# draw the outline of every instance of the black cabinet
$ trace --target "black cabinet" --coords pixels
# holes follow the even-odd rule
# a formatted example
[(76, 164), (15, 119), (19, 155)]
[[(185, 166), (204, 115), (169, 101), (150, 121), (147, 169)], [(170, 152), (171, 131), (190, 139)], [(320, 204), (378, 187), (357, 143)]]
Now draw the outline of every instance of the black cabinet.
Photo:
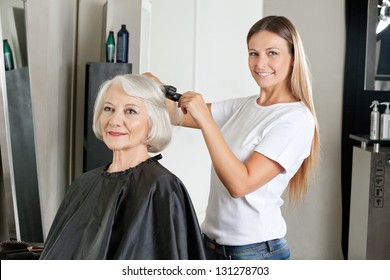
[(86, 91), (84, 125), (84, 139), (83, 172), (105, 165), (111, 162), (112, 158), (112, 153), (101, 140), (97, 139), (92, 129), (94, 104), (99, 89), (102, 83), (107, 80), (112, 78), (117, 75), (126, 74), (132, 74), (132, 64), (122, 63), (108, 63), (92, 62), (86, 64)]

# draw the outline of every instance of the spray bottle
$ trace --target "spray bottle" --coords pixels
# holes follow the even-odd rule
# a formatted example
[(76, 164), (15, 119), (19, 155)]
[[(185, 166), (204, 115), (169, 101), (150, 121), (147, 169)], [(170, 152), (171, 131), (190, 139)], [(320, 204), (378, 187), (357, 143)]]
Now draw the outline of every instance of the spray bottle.
[(381, 105), (386, 105), (386, 107), (385, 112), (381, 114), (381, 118), (380, 139), (383, 140), (390, 140), (390, 110), (389, 108), (390, 102), (382, 102)]
[(370, 139), (373, 140), (379, 140), (379, 129), (380, 117), (380, 113), (377, 106), (380, 104), (378, 101), (374, 100), (371, 105), (370, 108), (374, 107), (371, 113), (370, 130)]

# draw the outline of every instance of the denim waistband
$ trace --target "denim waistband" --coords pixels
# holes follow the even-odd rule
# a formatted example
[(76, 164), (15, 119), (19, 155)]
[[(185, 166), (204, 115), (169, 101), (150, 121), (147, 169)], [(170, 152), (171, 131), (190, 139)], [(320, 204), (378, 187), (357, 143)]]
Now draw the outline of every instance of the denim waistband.
[(203, 233), (203, 237), (205, 245), (209, 248), (214, 251), (218, 254), (221, 254), (225, 256), (228, 256), (237, 252), (238, 251), (247, 250), (251, 248), (255, 248), (259, 250), (266, 249), (270, 252), (274, 251), (274, 245), (275, 245), (280, 243), (281, 239), (275, 239), (258, 243), (255, 243), (246, 245), (238, 246), (222, 245), (213, 240)]

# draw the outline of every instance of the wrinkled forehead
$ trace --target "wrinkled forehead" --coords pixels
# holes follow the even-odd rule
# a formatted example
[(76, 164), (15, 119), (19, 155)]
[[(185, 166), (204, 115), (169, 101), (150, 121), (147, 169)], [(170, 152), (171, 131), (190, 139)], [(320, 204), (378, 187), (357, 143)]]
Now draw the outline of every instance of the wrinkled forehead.
[(113, 83), (108, 89), (104, 97), (104, 103), (108, 102), (112, 104), (133, 104), (141, 106), (145, 106), (145, 100), (138, 95), (134, 90), (130, 89), (125, 90), (122, 85), (121, 83)]

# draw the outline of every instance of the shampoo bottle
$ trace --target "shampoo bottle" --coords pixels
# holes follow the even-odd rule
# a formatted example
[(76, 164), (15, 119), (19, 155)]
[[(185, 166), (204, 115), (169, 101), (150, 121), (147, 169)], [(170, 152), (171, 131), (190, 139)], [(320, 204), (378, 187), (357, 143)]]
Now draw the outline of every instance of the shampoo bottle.
[(14, 64), (12, 51), (7, 39), (4, 39), (3, 41), (3, 45), (4, 59), (5, 69), (6, 71), (15, 69), (14, 68)]
[(389, 108), (390, 102), (382, 102), (381, 105), (386, 105), (386, 107), (385, 112), (381, 114), (381, 119), (380, 138), (382, 140), (390, 140), (390, 110)]
[(115, 44), (114, 33), (113, 31), (109, 31), (109, 35), (106, 42), (106, 62), (108, 62), (113, 63), (115, 59)]
[(129, 33), (126, 28), (126, 24), (122, 24), (121, 29), (118, 31), (117, 36), (117, 47), (116, 62), (119, 63), (127, 63), (128, 61), (129, 40)]
[(378, 101), (374, 100), (371, 105), (370, 108), (374, 107), (371, 113), (370, 128), (370, 139), (373, 140), (379, 140), (379, 127), (380, 117), (380, 113), (377, 106), (380, 104)]

